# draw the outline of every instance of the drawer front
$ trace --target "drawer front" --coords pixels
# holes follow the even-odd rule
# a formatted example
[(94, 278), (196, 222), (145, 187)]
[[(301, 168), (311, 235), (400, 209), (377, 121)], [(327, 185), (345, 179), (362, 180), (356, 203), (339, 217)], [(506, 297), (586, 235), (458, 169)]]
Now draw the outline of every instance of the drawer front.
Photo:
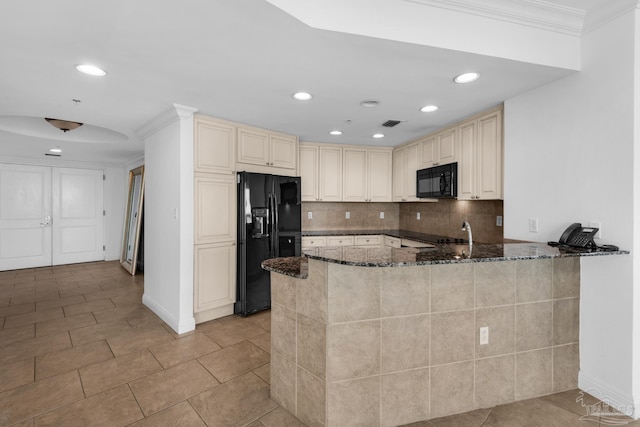
[(326, 245), (329, 246), (350, 246), (354, 245), (354, 240), (353, 236), (327, 236), (326, 241)]
[(326, 246), (326, 237), (322, 236), (320, 237), (302, 237), (301, 241), (302, 243), (302, 247), (317, 247)]
[(361, 236), (355, 236), (355, 245), (358, 246), (380, 246), (381, 244), (381, 236), (377, 235), (365, 235)]
[(384, 243), (386, 247), (400, 248), (401, 246), (401, 239), (393, 237), (388, 236), (384, 236)]

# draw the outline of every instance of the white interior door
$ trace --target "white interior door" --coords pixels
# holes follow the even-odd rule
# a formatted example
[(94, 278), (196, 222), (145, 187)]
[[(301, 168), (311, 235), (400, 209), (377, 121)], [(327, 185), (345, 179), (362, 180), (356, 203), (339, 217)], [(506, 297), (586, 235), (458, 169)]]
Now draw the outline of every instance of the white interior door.
[(52, 263), (55, 265), (104, 260), (103, 241), (103, 172), (99, 170), (91, 170), (63, 168), (53, 168), (52, 175), (52, 202), (53, 206), (52, 243)]
[(0, 164), (0, 270), (7, 270), (51, 265), (51, 168), (47, 167), (16, 165)]

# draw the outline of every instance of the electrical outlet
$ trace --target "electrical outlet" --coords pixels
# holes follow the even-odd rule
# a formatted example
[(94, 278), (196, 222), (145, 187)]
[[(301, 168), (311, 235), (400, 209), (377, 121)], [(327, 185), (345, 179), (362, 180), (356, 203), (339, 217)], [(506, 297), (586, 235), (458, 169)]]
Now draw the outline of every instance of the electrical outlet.
[(379, 217), (381, 218), (379, 219), (384, 219), (384, 212), (380, 212)]
[(600, 221), (599, 221), (592, 220), (588, 222), (588, 227), (592, 227), (600, 229), (599, 230), (595, 235), (594, 238), (597, 239), (601, 239), (602, 237), (602, 225)]
[(501, 227), (503, 226), (503, 217), (501, 215), (497, 215), (499, 216), (496, 216), (496, 226)]
[(480, 345), (487, 345), (489, 342), (489, 327), (480, 327), (479, 332), (480, 337), (479, 342)]
[(418, 212), (416, 214), (416, 219), (419, 220), (421, 219), (421, 214), (422, 213)]
[(536, 218), (530, 218), (529, 221), (529, 232), (536, 233), (538, 232), (538, 219)]
[(347, 211), (345, 214), (345, 219), (350, 219), (350, 212)]
[(313, 217), (313, 215), (311, 211), (310, 210), (307, 214), (307, 218), (311, 220)]

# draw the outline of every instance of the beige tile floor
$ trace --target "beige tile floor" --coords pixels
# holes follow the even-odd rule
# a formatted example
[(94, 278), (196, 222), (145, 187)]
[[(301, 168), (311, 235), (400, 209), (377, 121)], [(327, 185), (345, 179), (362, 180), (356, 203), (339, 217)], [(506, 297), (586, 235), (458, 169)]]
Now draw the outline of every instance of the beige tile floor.
[[(116, 262), (93, 263), (0, 272), (0, 426), (229, 426), (274, 427), (303, 426), (294, 417), (269, 399), (270, 312), (264, 312), (245, 318), (231, 316), (198, 325), (195, 332), (178, 336), (156, 316), (142, 305), (143, 275), (131, 276)], [(412, 424), (413, 427), (550, 426), (607, 426), (606, 420), (596, 417), (580, 420), (586, 409), (576, 401), (578, 390), (450, 417)], [(587, 395), (584, 402), (591, 404), (598, 402)], [(627, 425), (640, 426), (639, 421)]]

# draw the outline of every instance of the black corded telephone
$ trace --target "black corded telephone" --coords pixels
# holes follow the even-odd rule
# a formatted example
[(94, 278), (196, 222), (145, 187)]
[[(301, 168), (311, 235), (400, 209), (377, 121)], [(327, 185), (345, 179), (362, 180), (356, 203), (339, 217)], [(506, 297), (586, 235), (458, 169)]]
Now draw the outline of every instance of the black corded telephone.
[(584, 228), (580, 223), (573, 223), (565, 230), (560, 238), (558, 244), (563, 245), (586, 248), (593, 248), (597, 247), (593, 239), (596, 234), (600, 229), (593, 227)]

